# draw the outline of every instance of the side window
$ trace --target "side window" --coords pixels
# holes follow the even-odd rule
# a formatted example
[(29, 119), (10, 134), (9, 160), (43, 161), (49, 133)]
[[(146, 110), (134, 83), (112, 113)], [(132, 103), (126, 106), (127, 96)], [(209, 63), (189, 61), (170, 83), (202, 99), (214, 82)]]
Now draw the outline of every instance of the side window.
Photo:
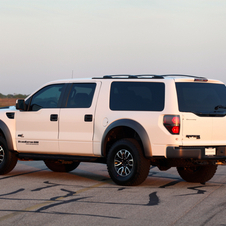
[(152, 82), (113, 82), (111, 86), (110, 99), (110, 108), (111, 110), (132, 111), (162, 111), (164, 108), (165, 91), (165, 87), (164, 83)]
[(66, 107), (69, 108), (88, 108), (91, 106), (96, 86), (96, 83), (74, 83), (72, 87), (69, 95)]
[(31, 111), (37, 111), (43, 108), (57, 108), (64, 84), (53, 84), (55, 85), (50, 85), (43, 88), (33, 95), (33, 97), (32, 97), (29, 109)]

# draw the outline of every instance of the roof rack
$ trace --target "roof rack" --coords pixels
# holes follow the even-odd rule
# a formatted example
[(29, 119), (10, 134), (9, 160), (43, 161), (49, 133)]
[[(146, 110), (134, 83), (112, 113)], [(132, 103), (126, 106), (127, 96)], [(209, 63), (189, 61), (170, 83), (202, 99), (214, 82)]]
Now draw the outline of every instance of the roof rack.
[(198, 78), (207, 79), (205, 77), (199, 76), (188, 75), (178, 74), (168, 74), (164, 75), (161, 76), (165, 77), (185, 77)]
[(163, 75), (147, 74), (134, 75), (124, 74), (118, 74), (114, 75), (106, 75), (102, 77), (93, 77), (93, 79), (125, 79), (125, 78), (130, 79), (164, 79), (166, 77), (188, 77), (193, 78), (197, 81), (208, 81), (208, 79), (204, 77), (198, 76), (189, 75), (177, 74), (167, 74)]
[(149, 77), (156, 79), (163, 79), (165, 78), (161, 75), (147, 74), (139, 74), (141, 75), (136, 75), (140, 78), (146, 78), (144, 77), (149, 78), (151, 78)]
[(160, 75), (147, 74), (135, 75), (120, 74), (118, 75), (106, 75), (102, 77), (105, 79), (120, 78), (128, 78), (130, 79), (143, 78), (160, 79), (163, 79), (164, 77)]
[(120, 74), (116, 75), (106, 75), (102, 77), (105, 79), (120, 78), (138, 78), (134, 75), (124, 74)]

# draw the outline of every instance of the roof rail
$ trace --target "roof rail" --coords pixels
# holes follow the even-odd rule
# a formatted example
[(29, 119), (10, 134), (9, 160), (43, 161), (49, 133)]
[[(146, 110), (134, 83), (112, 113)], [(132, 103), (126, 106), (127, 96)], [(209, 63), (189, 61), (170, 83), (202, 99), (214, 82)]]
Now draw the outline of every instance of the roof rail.
[(102, 77), (105, 79), (120, 78), (128, 78), (130, 79), (143, 78), (160, 79), (163, 79), (164, 77), (160, 75), (146, 74), (136, 75), (120, 74), (118, 75), (106, 75)]
[(118, 74), (114, 75), (106, 75), (102, 77), (93, 77), (93, 79), (164, 79), (166, 77), (188, 77), (196, 79), (199, 79), (201, 81), (208, 81), (208, 79), (204, 77), (198, 76), (189, 75), (177, 74), (167, 74), (163, 75), (147, 74), (134, 75), (124, 74)]
[(138, 78), (144, 78), (146, 77), (151, 78), (149, 77), (156, 79), (163, 79), (165, 78), (161, 75), (147, 74), (141, 74), (136, 76), (140, 77)]
[(106, 75), (102, 77), (105, 79), (120, 78), (138, 78), (134, 75), (124, 74), (120, 74), (116, 75)]
[(165, 77), (185, 77), (198, 78), (207, 79), (205, 77), (199, 76), (188, 75), (178, 74), (168, 74), (164, 75), (161, 76)]

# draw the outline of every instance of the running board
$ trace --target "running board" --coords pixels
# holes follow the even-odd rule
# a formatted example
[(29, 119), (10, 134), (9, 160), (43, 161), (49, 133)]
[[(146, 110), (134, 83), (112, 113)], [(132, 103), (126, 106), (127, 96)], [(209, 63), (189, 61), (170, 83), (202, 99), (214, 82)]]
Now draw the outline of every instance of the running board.
[(42, 154), (24, 153), (18, 153), (17, 156), (19, 160), (25, 160), (23, 161), (32, 160), (48, 160), (46, 159), (53, 160), (63, 160), (72, 161), (87, 162), (91, 162), (106, 163), (106, 159), (102, 157), (97, 157), (83, 156), (65, 155), (58, 155)]

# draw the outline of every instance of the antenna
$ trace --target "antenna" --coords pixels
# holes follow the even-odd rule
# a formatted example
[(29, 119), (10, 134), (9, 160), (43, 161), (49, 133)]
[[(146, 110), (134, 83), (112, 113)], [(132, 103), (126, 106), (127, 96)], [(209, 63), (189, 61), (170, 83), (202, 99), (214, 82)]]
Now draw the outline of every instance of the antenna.
[(72, 79), (73, 77), (73, 69), (72, 71)]

